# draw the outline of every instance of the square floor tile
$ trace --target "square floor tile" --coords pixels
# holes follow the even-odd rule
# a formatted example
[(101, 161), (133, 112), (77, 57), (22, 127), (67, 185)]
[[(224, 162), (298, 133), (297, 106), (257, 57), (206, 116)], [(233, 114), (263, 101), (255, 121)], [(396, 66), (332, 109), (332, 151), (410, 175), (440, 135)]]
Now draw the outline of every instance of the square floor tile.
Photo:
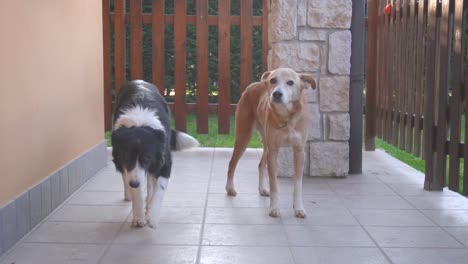
[(97, 244), (108, 243), (114, 238), (121, 226), (121, 223), (97, 223), (75, 222), (44, 222), (28, 236), (25, 241), (30, 242), (64, 243), (93, 243)]
[(336, 194), (341, 195), (395, 195), (395, 193), (386, 185), (382, 183), (330, 183), (330, 187), (334, 190)]
[(124, 201), (124, 192), (104, 192), (80, 191), (73, 195), (67, 202), (67, 204), (80, 205), (116, 205), (131, 206), (131, 201)]
[(143, 247), (140, 245), (125, 244), (127, 245), (112, 245), (106, 253), (101, 262), (103, 264), (129, 263), (142, 264), (194, 264), (196, 261), (197, 247), (193, 246), (173, 246), (151, 245), (147, 245)]
[(285, 228), (291, 246), (315, 246), (338, 247), (374, 247), (375, 245), (370, 238), (362, 228), (358, 226), (322, 226), (300, 225), (286, 225)]
[(286, 233), (281, 225), (229, 225), (207, 224), (204, 230), (203, 241), (203, 245), (220, 245), (229, 246), (227, 245), (240, 246), (287, 246), (288, 244)]
[(468, 249), (445, 249), (433, 248), (429, 249), (415, 248), (384, 248), (385, 253), (389, 256), (393, 263), (398, 264), (466, 264), (468, 257)]
[(159, 224), (155, 229), (148, 227), (139, 228), (131, 226), (131, 223), (126, 223), (120, 231), (113, 243), (120, 244), (145, 245), (157, 244), (166, 245), (197, 245), (199, 241), (201, 226), (200, 224)]
[(411, 204), (402, 198), (397, 196), (343, 196), (343, 201), (345, 206), (352, 209), (415, 209)]
[(366, 263), (373, 264), (391, 264), (380, 251), (378, 248), (341, 248), (319, 247), (315, 248), (311, 247), (295, 247), (291, 249), (294, 258), (295, 264), (344, 264), (342, 263), (351, 264), (362, 264)]
[(206, 223), (223, 224), (281, 224), (281, 218), (276, 218), (270, 217), (267, 208), (207, 208), (206, 217)]
[(455, 227), (456, 226), (463, 227), (468, 227), (468, 210), (423, 210), (422, 212), (438, 224), (438, 225), (445, 226)]
[(204, 207), (205, 203), (206, 193), (166, 193), (166, 194), (163, 201), (163, 207)]
[(333, 226), (355, 226), (359, 224), (347, 209), (343, 207), (334, 208), (314, 207), (306, 207), (307, 214), (307, 218), (300, 218), (296, 217), (292, 208), (284, 209), (282, 211), (282, 215), (281, 219), (284, 224), (314, 225)]
[(50, 218), (49, 221), (61, 221), (84, 222), (123, 222), (131, 211), (131, 206), (94, 206), (72, 205), (64, 205), (56, 211)]
[(468, 210), (468, 199), (464, 197), (458, 196), (460, 197), (434, 197), (406, 196), (405, 198), (418, 209), (425, 209), (446, 210), (455, 209), (464, 210)]
[(427, 247), (450, 248), (462, 247), (462, 245), (454, 239), (445, 231), (439, 227), (366, 227), (369, 233), (381, 247)]
[(160, 223), (188, 224), (191, 223), (191, 224), (202, 223), (203, 221), (204, 208), (188, 207), (162, 207), (161, 214)]
[(92, 244), (93, 245), (82, 244), (65, 244), (43, 243), (22, 243), (17, 247), (7, 256), (3, 260), (0, 264), (10, 264), (14, 263), (19, 264), (37, 264), (41, 263), (54, 264), (98, 264), (99, 259), (104, 253), (106, 245), (98, 245)]
[(201, 257), (200, 264), (294, 264), (289, 248), (285, 247), (225, 247), (219, 246), (213, 247), (203, 246), (201, 252)]
[(465, 245), (465, 247), (468, 247), (468, 227), (449, 227), (445, 229), (451, 234), (459, 241)]
[(364, 226), (435, 226), (435, 224), (428, 218), (417, 210), (385, 210), (371, 209), (369, 210), (351, 209), (352, 213), (360, 223)]

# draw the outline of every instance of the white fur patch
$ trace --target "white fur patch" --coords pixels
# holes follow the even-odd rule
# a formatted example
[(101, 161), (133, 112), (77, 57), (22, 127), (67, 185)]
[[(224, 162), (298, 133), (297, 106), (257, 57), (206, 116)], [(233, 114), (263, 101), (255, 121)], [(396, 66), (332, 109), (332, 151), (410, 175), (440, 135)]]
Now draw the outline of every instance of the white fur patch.
[(176, 137), (176, 149), (179, 150), (192, 148), (197, 147), (199, 146), (199, 142), (194, 138), (191, 136), (185, 133), (181, 132), (177, 132)]
[(156, 111), (141, 107), (142, 106), (137, 106), (132, 108), (126, 109), (124, 110), (122, 115), (118, 118), (115, 124), (114, 130), (124, 127), (128, 128), (132, 127), (147, 126), (157, 130), (161, 130), (164, 131), (164, 128), (160, 121)]

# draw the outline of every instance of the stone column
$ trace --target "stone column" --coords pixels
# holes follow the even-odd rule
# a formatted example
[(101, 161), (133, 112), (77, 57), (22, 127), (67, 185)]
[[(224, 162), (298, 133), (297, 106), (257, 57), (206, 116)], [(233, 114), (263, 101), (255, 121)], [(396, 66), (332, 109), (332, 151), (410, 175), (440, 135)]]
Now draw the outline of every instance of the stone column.
[[(272, 0), (268, 21), (269, 25), (269, 33), (270, 49), (268, 57), (268, 68), (289, 67), (299, 72), (312, 74), (317, 79), (318, 87), (316, 91), (308, 90), (309, 101), (310, 120), (308, 144), (306, 148), (306, 162), (304, 170), (305, 174), (311, 176), (333, 176), (342, 177), (348, 175), (349, 157), (349, 147), (348, 143), (350, 127), (349, 106), (351, 41), (350, 29), (352, 12), (352, 0)], [(290, 148), (281, 149), (279, 157), (279, 176), (293, 176), (292, 152)]]

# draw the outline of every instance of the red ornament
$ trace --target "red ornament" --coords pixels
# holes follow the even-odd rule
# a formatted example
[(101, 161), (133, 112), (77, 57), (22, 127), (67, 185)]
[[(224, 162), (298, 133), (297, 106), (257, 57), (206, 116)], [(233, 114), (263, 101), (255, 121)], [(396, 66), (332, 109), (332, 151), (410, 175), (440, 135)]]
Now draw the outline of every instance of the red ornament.
[(383, 10), (383, 12), (385, 15), (389, 15), (391, 13), (392, 9), (392, 4), (389, 4), (385, 6)]

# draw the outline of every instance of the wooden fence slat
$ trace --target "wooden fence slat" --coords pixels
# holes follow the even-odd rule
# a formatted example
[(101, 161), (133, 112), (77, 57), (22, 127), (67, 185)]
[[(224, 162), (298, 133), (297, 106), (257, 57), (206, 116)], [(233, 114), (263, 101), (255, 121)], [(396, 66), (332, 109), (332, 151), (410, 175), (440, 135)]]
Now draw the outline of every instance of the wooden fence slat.
[(187, 117), (185, 101), (186, 89), (186, 0), (175, 0), (174, 4), (174, 57), (175, 65), (174, 69), (175, 89), (175, 126), (177, 130), (185, 132), (186, 130), (186, 125)]
[(394, 89), (394, 105), (393, 109), (395, 110), (393, 124), (393, 137), (392, 144), (396, 147), (398, 147), (399, 139), (399, 121), (398, 123), (399, 116), (399, 112), (401, 108), (401, 98), (400, 100), (401, 93), (400, 68), (401, 66), (399, 53), (400, 55), (401, 41), (401, 16), (400, 11), (401, 13), (400, 1), (394, 1), (394, 8), (392, 9), (394, 13), (394, 38), (393, 42), (394, 46), (394, 54), (398, 54), (394, 56), (393, 65), (393, 70), (394, 72), (392, 80)]
[(424, 98), (422, 93), (424, 81), (423, 82), (424, 52), (425, 47), (424, 43), (425, 22), (425, 1), (418, 1), (417, 28), (416, 53), (416, 63), (415, 86), (416, 92), (415, 99), (416, 97), (415, 108), (415, 136), (414, 140), (415, 142), (413, 152), (416, 156), (421, 156), (421, 129), (420, 124), (422, 109), (423, 102)]
[(408, 71), (407, 80), (408, 97), (407, 100), (407, 112), (410, 119), (407, 119), (407, 124), (406, 128), (407, 138), (406, 151), (411, 153), (413, 148), (414, 130), (414, 126), (412, 120), (412, 118), (415, 112), (414, 104), (415, 96), (414, 78), (415, 56), (415, 18), (415, 0), (411, 0), (407, 3), (409, 4), (408, 25), (407, 46), (408, 50), (408, 54), (407, 73)]
[(268, 65), (267, 61), (269, 49), (270, 49), (268, 35), (268, 15), (270, 8), (270, 0), (262, 0), (262, 71), (264, 72), (268, 71)]
[(391, 70), (393, 66), (392, 62), (393, 58), (392, 53), (392, 29), (393, 31), (392, 22), (392, 18), (391, 14), (387, 14), (385, 20), (386, 20), (386, 24), (384, 29), (387, 33), (385, 38), (386, 46), (386, 51), (385, 55), (386, 59), (386, 70), (384, 78), (385, 80), (385, 88), (386, 100), (385, 104), (386, 108), (385, 127), (385, 133), (384, 137), (385, 141), (390, 142), (392, 137), (392, 118), (391, 114), (392, 110), (393, 92), (393, 88), (391, 80), (393, 77), (391, 74)]
[(240, 2), (240, 16), (241, 20), (240, 29), (241, 42), (240, 67), (240, 88), (242, 93), (245, 89), (252, 81), (252, 38), (252, 28), (253, 0), (244, 0)]
[(125, 14), (125, 0), (115, 0), (114, 3), (115, 20), (114, 23), (114, 65), (115, 71), (115, 94), (118, 95), (120, 90), (126, 79), (125, 68), (125, 22), (124, 18)]
[(208, 133), (208, 26), (207, 22), (208, 10), (208, 0), (197, 0), (196, 3), (197, 14), (196, 35), (196, 53), (197, 89), (197, 94), (196, 98), (197, 104), (197, 133), (204, 134)]
[(231, 1), (230, 0), (218, 1), (218, 14), (219, 18), (218, 33), (219, 38), (218, 49), (218, 63), (219, 81), (218, 79), (219, 87), (218, 102), (219, 106), (218, 119), (218, 127), (219, 133), (226, 134), (230, 133), (230, 117), (231, 113), (230, 108), (230, 79), (231, 81), (230, 72), (230, 67), (231, 61), (230, 56), (230, 52), (222, 52), (225, 51), (230, 51), (230, 33), (231, 29), (229, 21)]
[[(459, 154), (459, 148), (457, 148), (458, 142), (461, 142), (461, 126), (460, 122), (461, 116), (461, 108), (463, 105), (461, 101), (461, 92), (463, 88), (463, 33), (463, 15), (464, 5), (463, 0), (454, 0), (454, 19), (453, 30), (454, 38), (452, 60), (452, 65), (454, 66), (451, 72), (452, 94), (451, 110), (450, 129), (451, 133), (450, 140), (450, 154), (449, 189), (458, 192), (460, 187), (460, 167), (459, 165), (460, 159), (458, 158)], [(464, 183), (468, 182), (468, 177), (464, 175)], [(464, 164), (467, 164), (467, 157), (464, 157)], [(465, 148), (468, 148), (466, 141), (467, 137), (465, 137)], [(468, 188), (464, 188), (465, 194), (468, 193)], [(465, 125), (466, 123), (466, 115), (465, 113)], [(466, 107), (466, 98), (465, 100), (465, 109)], [(464, 165), (466, 171), (468, 168)], [(464, 153), (468, 153), (466, 149)], [(465, 92), (465, 99), (467, 95)]]
[(406, 70), (407, 62), (407, 58), (406, 54), (407, 50), (406, 44), (407, 44), (407, 0), (400, 0), (401, 5), (400, 10), (401, 15), (400, 34), (400, 55), (399, 57), (400, 61), (399, 74), (400, 86), (399, 84), (400, 92), (400, 113), (399, 136), (399, 149), (405, 149), (406, 141), (405, 120), (405, 115), (407, 108), (407, 91), (408, 91), (407, 87)]
[(130, 77), (132, 80), (141, 79), (143, 73), (142, 50), (142, 38), (143, 34), (142, 25), (142, 0), (131, 0), (130, 3)]
[(449, 54), (449, 39), (450, 35), (448, 34), (449, 28), (449, 0), (442, 0), (442, 4), (438, 6), (441, 10), (441, 17), (437, 20), (440, 24), (440, 29), (439, 34), (436, 38), (436, 48), (439, 53), (439, 60), (435, 59), (438, 66), (439, 64), (438, 73), (438, 83), (436, 83), (436, 87), (438, 96), (436, 95), (437, 104), (436, 104), (438, 113), (435, 120), (436, 128), (436, 162), (435, 175), (438, 179), (438, 181), (442, 186), (445, 186), (446, 165), (446, 155), (447, 149), (446, 150), (447, 133), (447, 114), (448, 84)]
[(465, 138), (464, 149), (464, 154), (467, 154), (467, 155), (464, 156), (464, 169), (463, 180), (464, 178), (463, 185), (463, 193), (464, 195), (468, 195), (468, 167), (467, 169), (468, 160), (467, 156), (468, 156), (468, 141), (467, 143), (468, 135), (468, 122), (466, 118), (468, 115), (468, 107), (466, 107), (468, 104), (468, 96), (467, 98), (468, 92), (468, 79), (465, 75), (464, 86), (464, 90), (465, 98), (464, 104), (465, 102), (465, 108), (464, 112), (465, 120)]
[(105, 129), (106, 131), (111, 130), (112, 126), (112, 105), (111, 82), (111, 44), (110, 21), (109, 15), (110, 11), (110, 0), (103, 0), (102, 3), (103, 34), (103, 66), (104, 104), (104, 115)]
[(429, 40), (427, 44), (426, 69), (426, 82), (424, 94), (425, 98), (424, 123), (424, 130), (425, 162), (425, 179), (424, 188), (427, 190), (442, 190), (443, 185), (435, 174), (436, 156), (434, 152), (434, 140), (435, 118), (434, 107), (435, 103), (436, 73), (436, 51), (437, 47), (436, 42), (436, 13), (438, 0), (429, 0), (428, 13), (428, 31), (427, 35)]
[(153, 83), (158, 87), (160, 94), (164, 96), (165, 86), (164, 78), (165, 66), (165, 34), (164, 11), (164, 0), (153, 0), (152, 5), (152, 79)]
[(367, 49), (367, 70), (366, 79), (367, 77), (366, 85), (367, 83), (366, 92), (366, 111), (365, 146), (365, 150), (375, 150), (375, 133), (376, 125), (375, 121), (376, 97), (376, 85), (377, 81), (376, 77), (377, 73), (376, 68), (377, 64), (376, 60), (377, 54), (376, 44), (377, 32), (377, 25), (378, 5), (376, 1), (368, 1), (368, 26)]
[(383, 88), (382, 90), (383, 82), (382, 77), (383, 75), (384, 67), (383, 44), (383, 37), (385, 32), (383, 30), (384, 20), (384, 16), (382, 12), (382, 1), (378, 0), (377, 3), (378, 8), (377, 25), (377, 52), (376, 50), (377, 56), (377, 66), (378, 64), (377, 73), (377, 84), (376, 91), (377, 95), (376, 110), (376, 136), (382, 138), (384, 129), (383, 130), (384, 110), (383, 103), (384, 97)]

